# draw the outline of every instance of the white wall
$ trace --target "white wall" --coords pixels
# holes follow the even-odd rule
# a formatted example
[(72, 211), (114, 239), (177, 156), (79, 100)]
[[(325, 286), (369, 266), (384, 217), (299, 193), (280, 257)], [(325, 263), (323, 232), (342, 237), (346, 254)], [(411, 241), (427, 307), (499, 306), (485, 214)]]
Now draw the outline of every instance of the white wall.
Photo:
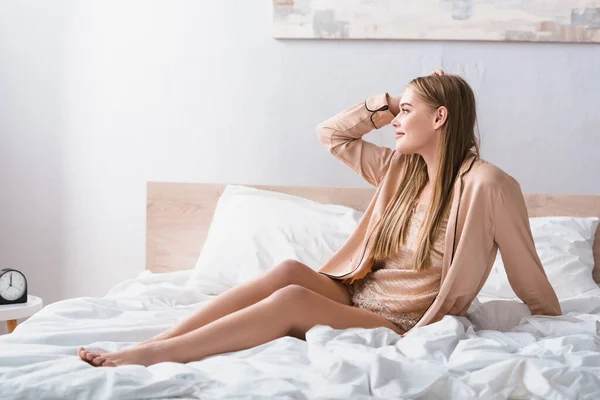
[[(145, 266), (145, 181), (184, 181), (259, 184), (369, 186), (320, 146), (314, 128), (319, 121), (372, 94), (384, 91), (399, 93), (410, 79), (438, 68), (465, 76), (478, 95), (483, 156), (517, 177), (526, 192), (600, 194), (599, 130), (600, 122), (600, 45), (523, 43), (363, 41), (277, 41), (270, 37), (271, 1), (161, 1), (5, 0), (0, 3), (0, 253), (0, 267), (18, 267), (29, 277), (31, 292), (44, 298), (46, 303), (74, 296), (100, 296), (119, 281), (136, 276)], [(367, 139), (393, 147), (393, 136), (386, 130), (368, 135)]]

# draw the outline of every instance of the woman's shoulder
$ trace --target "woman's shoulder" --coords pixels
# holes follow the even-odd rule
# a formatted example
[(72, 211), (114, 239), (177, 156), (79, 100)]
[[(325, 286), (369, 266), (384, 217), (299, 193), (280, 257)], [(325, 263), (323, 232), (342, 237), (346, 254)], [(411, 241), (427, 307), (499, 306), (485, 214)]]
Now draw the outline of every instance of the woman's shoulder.
[(464, 176), (464, 180), (465, 186), (495, 188), (499, 189), (509, 187), (519, 186), (517, 180), (501, 168), (494, 164), (482, 159), (477, 159), (469, 170)]

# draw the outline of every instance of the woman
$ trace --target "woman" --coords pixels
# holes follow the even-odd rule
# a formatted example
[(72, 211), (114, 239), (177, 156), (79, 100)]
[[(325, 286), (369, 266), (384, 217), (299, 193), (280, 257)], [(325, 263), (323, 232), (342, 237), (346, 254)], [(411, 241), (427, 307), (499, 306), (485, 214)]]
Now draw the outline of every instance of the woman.
[[(154, 338), (128, 349), (111, 353), (79, 349), (80, 358), (96, 366), (113, 366), (125, 364), (149, 365), (163, 361), (192, 362), (211, 355), (247, 349), (287, 335), (303, 339), (307, 331), (318, 324), (340, 329), (355, 327), (371, 328), (386, 327), (401, 335), (415, 328), (438, 321), (446, 315), (464, 315), (486, 280), (499, 247), (512, 288), (534, 314), (561, 315), (560, 305), (542, 267), (534, 246), (523, 196), (518, 183), (500, 169), (480, 159), (475, 132), (476, 115), (474, 94), (464, 79), (438, 71), (428, 76), (416, 78), (408, 84), (401, 97), (391, 97), (387, 94), (376, 95), (334, 116), (317, 127), (319, 138), (329, 151), (377, 188), (374, 196), (356, 230), (338, 251), (316, 272), (300, 262), (287, 260), (256, 279), (229, 290), (185, 320)], [(361, 136), (390, 123), (396, 130), (396, 145), (394, 150), (363, 141)]]

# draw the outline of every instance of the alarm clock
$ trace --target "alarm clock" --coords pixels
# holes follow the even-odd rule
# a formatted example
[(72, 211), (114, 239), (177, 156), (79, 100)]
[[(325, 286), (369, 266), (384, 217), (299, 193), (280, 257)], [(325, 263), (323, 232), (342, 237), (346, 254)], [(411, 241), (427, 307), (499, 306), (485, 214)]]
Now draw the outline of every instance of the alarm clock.
[(27, 281), (23, 273), (15, 269), (7, 268), (3, 269), (0, 269), (0, 305), (26, 303), (27, 301)]

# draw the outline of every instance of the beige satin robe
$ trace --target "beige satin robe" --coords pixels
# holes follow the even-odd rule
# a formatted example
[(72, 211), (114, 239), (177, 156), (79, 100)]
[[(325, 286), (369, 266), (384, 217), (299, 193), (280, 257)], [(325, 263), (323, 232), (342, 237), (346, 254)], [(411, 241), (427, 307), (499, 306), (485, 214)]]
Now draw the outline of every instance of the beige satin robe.
[[(413, 329), (439, 321), (446, 315), (464, 316), (488, 277), (497, 253), (500, 248), (508, 278), (515, 293), (529, 308), (533, 315), (561, 315), (562, 311), (556, 295), (545, 274), (535, 248), (530, 228), (524, 197), (517, 181), (499, 168), (474, 156), (469, 156), (462, 164), (453, 189), (453, 197), (445, 237), (445, 248), (439, 294)], [(362, 136), (391, 122), (394, 116), (389, 110), (387, 93), (381, 93), (353, 106), (319, 124), (317, 130), (319, 139), (329, 152), (351, 168), (377, 189), (355, 231), (334, 255), (319, 268), (320, 273), (350, 283), (365, 276), (372, 268), (373, 260), (366, 250), (366, 245), (385, 208), (396, 193), (404, 172), (404, 156), (397, 151), (362, 140)]]

